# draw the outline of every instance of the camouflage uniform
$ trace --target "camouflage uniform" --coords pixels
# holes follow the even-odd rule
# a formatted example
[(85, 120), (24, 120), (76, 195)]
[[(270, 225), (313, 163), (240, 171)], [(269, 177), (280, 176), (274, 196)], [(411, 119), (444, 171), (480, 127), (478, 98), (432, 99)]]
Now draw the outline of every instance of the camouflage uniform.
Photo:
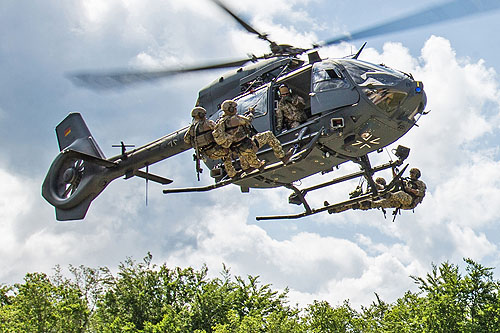
[[(418, 179), (420, 176), (420, 172), (417, 168), (410, 169), (410, 178), (403, 180), (404, 189), (393, 193), (387, 193), (388, 197), (380, 200), (374, 201), (367, 200), (365, 201), (331, 209), (328, 209), (329, 213), (338, 213), (350, 209), (355, 209), (368, 210), (374, 208), (397, 208), (405, 210), (409, 210), (413, 209), (422, 202), (425, 195), (426, 187), (425, 183)], [(383, 185), (385, 188), (385, 180), (380, 177), (376, 180), (377, 187), (382, 186), (378, 189), (381, 190)]]
[[(271, 147), (276, 157), (281, 160), (284, 160), (286, 154), (285, 153), (280, 142), (276, 137), (271, 131), (263, 131), (265, 132), (260, 132), (256, 134), (252, 137), (252, 140), (256, 145), (257, 150), (267, 144)], [(243, 157), (244, 158), (240, 158), (240, 165), (244, 170), (249, 168), (249, 164), (247, 160)]]
[[(215, 122), (211, 120), (206, 119), (205, 116), (201, 117), (195, 116), (193, 122), (190, 126), (184, 137), (185, 143), (198, 150), (199, 153), (204, 160), (207, 158), (214, 160), (222, 159), (227, 173), (230, 177), (236, 176), (236, 171), (232, 163), (231, 153), (230, 149), (222, 147), (215, 142), (212, 132), (215, 127)], [(194, 114), (198, 111), (203, 112), (200, 110), (196, 110), (201, 108), (194, 108), (192, 114)]]
[[(243, 163), (245, 167), (260, 168), (266, 163), (258, 159), (256, 153), (258, 150), (256, 143), (250, 138), (251, 132), (251, 123), (253, 119), (253, 115), (247, 116), (249, 117), (236, 114), (236, 101), (228, 100), (222, 103), (221, 107), (224, 112), (224, 116), (217, 121), (213, 133), (215, 141), (223, 147), (230, 147), (231, 150), (237, 154), (240, 159), (245, 161)], [(242, 164), (242, 169), (245, 170), (245, 169)]]
[[(399, 208), (405, 210), (410, 210), (416, 207), (420, 203), (421, 203), (425, 195), (426, 187), (425, 183), (417, 179), (410, 179), (404, 180), (405, 184), (404, 185), (405, 189), (398, 191), (394, 193), (390, 193), (390, 197), (382, 200), (372, 202), (371, 207), (376, 208), (380, 207), (383, 208)], [(414, 191), (412, 192), (408, 191), (411, 189)]]
[(302, 123), (307, 120), (307, 116), (304, 110), (305, 104), (304, 99), (297, 95), (289, 96), (291, 95), (287, 95), (281, 97), (278, 103), (278, 107), (276, 111), (276, 123), (277, 121), (276, 129), (279, 133), (283, 129), (283, 125), (289, 129), (297, 127)]

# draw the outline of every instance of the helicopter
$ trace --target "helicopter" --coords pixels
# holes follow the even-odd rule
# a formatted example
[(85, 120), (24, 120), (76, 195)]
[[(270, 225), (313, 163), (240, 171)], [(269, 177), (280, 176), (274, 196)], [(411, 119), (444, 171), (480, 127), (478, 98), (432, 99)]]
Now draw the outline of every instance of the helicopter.
[[(374, 173), (390, 168), (397, 169), (409, 155), (410, 149), (399, 145), (393, 152), (398, 159), (378, 166), (371, 166), (369, 154), (380, 151), (406, 134), (426, 112), (427, 99), (423, 84), (410, 74), (379, 64), (370, 63), (359, 59), (366, 43), (354, 54), (340, 59), (320, 58), (319, 49), (327, 46), (430, 24), (495, 9), (500, 6), (496, 1), (458, 0), (429, 8), (415, 14), (350, 34), (344, 35), (304, 48), (274, 42), (268, 35), (258, 31), (219, 0), (210, 0), (231, 16), (248, 32), (269, 43), (271, 52), (260, 56), (253, 55), (240, 60), (180, 69), (176, 68), (159, 71), (121, 71), (108, 73), (86, 72), (73, 73), (69, 76), (76, 84), (95, 89), (107, 89), (187, 73), (234, 67), (200, 90), (196, 105), (205, 108), (209, 119), (216, 120), (222, 115), (221, 102), (230, 99), (238, 103), (238, 114), (245, 114), (251, 107), (254, 114), (253, 126), (257, 132), (272, 131), (285, 149), (294, 152), (286, 164), (276, 158), (270, 148), (262, 147), (258, 152), (258, 158), (268, 161), (265, 167), (233, 178), (228, 178), (220, 162), (211, 160), (205, 162), (214, 181), (212, 185), (163, 189), (164, 194), (210, 191), (231, 184), (239, 186), (242, 192), (249, 192), (251, 188), (269, 188), (284, 187), (293, 191), (288, 199), (289, 203), (303, 206), (304, 211), (297, 214), (255, 217), (257, 220), (280, 219), (295, 219), (327, 211), (340, 206), (385, 195), (401, 176), (406, 167), (396, 175), (384, 191), (378, 191), (373, 179)], [(106, 158), (87, 126), (80, 113), (71, 113), (55, 127), (60, 152), (50, 166), (42, 186), (42, 196), (55, 208), (56, 220), (83, 220), (92, 202), (114, 179), (138, 177), (164, 185), (170, 184), (174, 180), (148, 172), (151, 165), (191, 149), (183, 140), (188, 127), (182, 128), (142, 146), (128, 150), (129, 146), (121, 142), (121, 154)], [(363, 176), (371, 189), (368, 193), (346, 201), (312, 209), (306, 199), (306, 193)], [(292, 92), (304, 98), (307, 120), (296, 127), (277, 132), (275, 115), (281, 85), (286, 85)], [(360, 165), (360, 171), (300, 190), (295, 184), (299, 180), (318, 173), (328, 173), (347, 161)]]

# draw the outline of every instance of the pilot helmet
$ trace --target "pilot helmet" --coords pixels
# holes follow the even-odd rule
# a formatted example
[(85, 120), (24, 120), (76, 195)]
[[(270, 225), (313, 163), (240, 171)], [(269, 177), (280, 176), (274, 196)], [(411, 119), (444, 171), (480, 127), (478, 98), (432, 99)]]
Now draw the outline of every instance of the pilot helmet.
[(411, 176), (411, 174), (415, 174), (416, 178), (416, 179), (420, 178), (421, 174), (420, 170), (417, 168), (413, 168), (409, 171)]
[(237, 111), (237, 103), (233, 100), (226, 100), (222, 103), (221, 108), (225, 114), (223, 115), (235, 115)]
[(282, 84), (279, 88), (280, 96), (287, 95), (285, 94), (290, 94), (290, 91), (288, 87), (286, 86), (288, 85)]
[(193, 108), (191, 112), (191, 116), (196, 119), (201, 119), (205, 118), (206, 114), (206, 109), (198, 106), (198, 107)]

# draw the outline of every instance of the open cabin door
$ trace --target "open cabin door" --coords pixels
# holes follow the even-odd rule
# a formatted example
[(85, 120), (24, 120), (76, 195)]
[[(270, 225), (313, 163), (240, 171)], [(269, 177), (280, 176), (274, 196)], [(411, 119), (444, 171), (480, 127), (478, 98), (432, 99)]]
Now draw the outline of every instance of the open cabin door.
[(337, 65), (332, 61), (324, 61), (313, 64), (311, 83), (311, 91), (310, 95), (311, 99), (311, 114), (313, 115), (345, 106), (354, 104), (358, 102), (360, 97), (358, 92), (350, 81), (345, 76)]

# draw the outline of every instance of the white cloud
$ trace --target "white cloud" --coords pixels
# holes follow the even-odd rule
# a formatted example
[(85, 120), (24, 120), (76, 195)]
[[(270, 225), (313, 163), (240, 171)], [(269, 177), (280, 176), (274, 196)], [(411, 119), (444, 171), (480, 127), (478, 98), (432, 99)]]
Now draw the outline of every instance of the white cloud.
[[(74, 223), (55, 223), (53, 209), (40, 197), (41, 174), (28, 179), (16, 170), (16, 158), (9, 159), (14, 167), (0, 169), (0, 252), (1, 256), (0, 283), (18, 282), (24, 273), (35, 270), (49, 271), (55, 264), (78, 264), (115, 266), (128, 255), (139, 259), (150, 250), (157, 261), (166, 260), (168, 265), (199, 266), (206, 262), (214, 276), (224, 262), (237, 275), (260, 275), (262, 282), (281, 288), (290, 285), (292, 302), (308, 303), (315, 299), (324, 299), (336, 305), (348, 298), (355, 304), (370, 304), (376, 291), (385, 300), (392, 301), (413, 285), (408, 276), (424, 274), (432, 263), (450, 259), (456, 262), (464, 256), (490, 261), (498, 252), (497, 226), (500, 216), (496, 208), (500, 198), (498, 168), (499, 91), (497, 74), (487, 63), (458, 56), (449, 41), (440, 37), (430, 37), (417, 58), (401, 43), (385, 43), (382, 52), (368, 47), (360, 58), (413, 73), (414, 77), (424, 82), (432, 112), (421, 118), (420, 127), (413, 129), (397, 143), (412, 147), (409, 163), (421, 168), (429, 193), (415, 212), (405, 212), (392, 223), (390, 213), (385, 221), (381, 213), (352, 211), (336, 215), (320, 215), (302, 220), (259, 224), (254, 222), (254, 214), (281, 214), (301, 211), (302, 207), (287, 205), (288, 190), (253, 190), (248, 194), (241, 194), (236, 186), (211, 192), (188, 195), (163, 195), (157, 185), (150, 185), (149, 208), (144, 207), (144, 183), (136, 179), (115, 181), (93, 202), (86, 220)], [(235, 57), (251, 52), (258, 54), (268, 52), (268, 45), (247, 33), (209, 1), (170, 1), (164, 2), (131, 0), (107, 2), (83, 1), (79, 3), (86, 8), (82, 16), (77, 8), (67, 8), (69, 16), (76, 21), (78, 38), (55, 51), (76, 70), (89, 56), (93, 63), (101, 64), (101, 57), (117, 67), (129, 65), (153, 67)], [(89, 111), (97, 132), (109, 146), (120, 141), (111, 134), (130, 136), (136, 143), (156, 138), (147, 126), (154, 126), (169, 132), (188, 122), (188, 107), (196, 100), (195, 90), (213, 78), (207, 75), (185, 80), (177, 79), (165, 84), (169, 89), (145, 88), (140, 92), (119, 93), (109, 97), (72, 91), (60, 101), (58, 96), (46, 96), (61, 109), (80, 107)], [(278, 42), (304, 46), (316, 40), (314, 31), (301, 32), (293, 22), (309, 23), (311, 18), (294, 11), (299, 1), (260, 1), (234, 4), (238, 13), (251, 18), (251, 23)], [(155, 166), (158, 173), (175, 179), (175, 186), (195, 185), (191, 155), (187, 153)], [(307, 195), (311, 203), (321, 207), (323, 200), (343, 200), (354, 186), (350, 183)], [(304, 179), (303, 187), (359, 168), (351, 163), (330, 174)], [(320, 54), (341, 57), (351, 53), (352, 45), (344, 43), (320, 50)], [(31, 146), (39, 138), (34, 135), (23, 140), (21, 147)], [(138, 99), (150, 99), (157, 104), (140, 104)], [(68, 45), (77, 45), (75, 55), (67, 50)], [(103, 113), (109, 107), (114, 113), (114, 118)], [(181, 96), (187, 85), (191, 96)], [(385, 160), (385, 156), (375, 156), (374, 160)], [(203, 182), (210, 182), (205, 172)], [(30, 100), (23, 95), (18, 100)]]
[(20, 259), (18, 251), (19, 242), (16, 230), (17, 229), (16, 222), (21, 221), (24, 214), (32, 209), (32, 199), (28, 193), (27, 189), (29, 185), (23, 182), (2, 169), (0, 169), (0, 182), (2, 185), (0, 188), (0, 245), (0, 256), (2, 260), (0, 263), (0, 272), (6, 273), (10, 271), (10, 266), (11, 262), (6, 258), (12, 258), (14, 262)]

